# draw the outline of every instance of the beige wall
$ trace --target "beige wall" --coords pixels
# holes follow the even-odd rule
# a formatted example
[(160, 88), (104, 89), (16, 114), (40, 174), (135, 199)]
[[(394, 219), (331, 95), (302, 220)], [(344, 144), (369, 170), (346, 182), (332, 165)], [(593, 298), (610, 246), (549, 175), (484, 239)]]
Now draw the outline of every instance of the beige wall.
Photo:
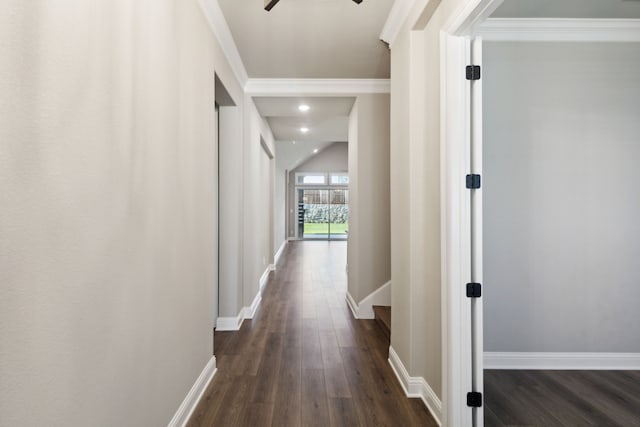
[[(0, 3), (0, 203), (0, 403), (0, 425), (122, 425), (153, 426), (166, 425), (212, 355), (212, 324), (217, 252), (217, 166), (214, 117), (214, 71), (244, 111), (242, 121), (256, 121), (253, 109), (247, 117), (242, 91), (195, 0), (176, 2), (166, 0), (29, 2), (10, 0)], [(240, 132), (251, 139), (260, 154), (259, 135)], [(246, 176), (251, 183), (261, 179), (258, 169)], [(254, 192), (243, 196), (245, 206), (251, 206)], [(262, 269), (245, 260), (243, 268)]]
[(358, 95), (350, 116), (348, 157), (349, 161), (350, 191), (350, 208), (348, 262), (348, 291), (357, 303), (388, 282), (391, 278), (390, 251), (389, 146), (389, 94), (379, 95)]
[(219, 305), (218, 313), (219, 317), (236, 317), (243, 306), (243, 229), (244, 225), (243, 194), (244, 175), (243, 160), (243, 126), (242, 107), (220, 107), (219, 155), (221, 160), (219, 164), (220, 191), (219, 196), (219, 245), (221, 249), (219, 253)]
[(261, 142), (266, 146), (271, 154), (275, 152), (273, 136), (265, 121), (260, 116), (253, 102), (249, 96), (245, 96), (245, 129), (243, 149), (244, 164), (243, 169), (243, 265), (243, 307), (250, 307), (259, 291), (260, 278), (273, 260), (274, 255), (272, 246), (273, 224), (272, 206), (275, 168), (273, 159), (265, 159), (266, 155)]
[(471, 0), (444, 0), (438, 5), (438, 0), (418, 0), (414, 6), (408, 19), (391, 48), (391, 204), (392, 322), (391, 343), (411, 376), (423, 376), (438, 396), (442, 398), (442, 327), (441, 292), (440, 179), (440, 50), (440, 31), (455, 9)]

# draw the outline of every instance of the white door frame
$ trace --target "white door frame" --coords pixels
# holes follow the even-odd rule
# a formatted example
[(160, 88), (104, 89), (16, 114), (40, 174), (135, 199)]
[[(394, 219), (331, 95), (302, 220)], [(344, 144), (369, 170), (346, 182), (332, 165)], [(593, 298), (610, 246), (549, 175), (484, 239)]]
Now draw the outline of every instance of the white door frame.
[[(470, 0), (463, 5), (443, 28), (440, 39), (441, 88), (441, 195), (442, 273), (443, 375), (443, 425), (455, 427), (483, 426), (482, 412), (467, 407), (466, 396), (474, 384), (482, 393), (482, 382), (472, 377), (473, 368), (482, 372), (482, 356), (472, 361), (471, 303), (465, 292), (466, 283), (471, 282), (471, 199), (465, 183), (465, 175), (471, 172), (471, 138), (473, 130), (471, 123), (471, 94), (470, 85), (465, 76), (465, 66), (470, 65), (471, 55), (470, 37), (478, 27), (504, 0)], [(475, 243), (481, 246), (481, 242), (476, 237)], [(480, 329), (479, 338), (481, 342), (482, 333)], [(476, 264), (474, 274), (478, 272)], [(474, 331), (477, 339), (478, 331)], [(482, 315), (481, 311), (474, 314)]]

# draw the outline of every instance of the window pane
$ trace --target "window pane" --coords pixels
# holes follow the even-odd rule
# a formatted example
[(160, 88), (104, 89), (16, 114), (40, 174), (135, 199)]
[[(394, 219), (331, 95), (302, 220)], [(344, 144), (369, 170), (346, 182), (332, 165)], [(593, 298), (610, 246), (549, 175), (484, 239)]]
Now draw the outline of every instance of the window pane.
[(298, 184), (318, 184), (323, 185), (327, 182), (326, 181), (325, 175), (300, 175), (302, 176), (298, 176)]
[(332, 173), (331, 178), (331, 185), (345, 185), (349, 184), (349, 176), (345, 174), (339, 174), (333, 175)]

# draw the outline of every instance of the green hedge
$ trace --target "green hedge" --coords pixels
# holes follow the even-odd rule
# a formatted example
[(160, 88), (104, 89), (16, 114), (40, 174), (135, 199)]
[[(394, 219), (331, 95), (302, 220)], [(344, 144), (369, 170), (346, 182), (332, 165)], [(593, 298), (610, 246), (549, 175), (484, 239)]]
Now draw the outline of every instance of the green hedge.
[[(325, 204), (304, 204), (305, 214), (305, 223), (327, 223), (329, 216), (329, 206)], [(331, 205), (331, 223), (347, 223), (349, 215), (348, 206), (344, 205)]]

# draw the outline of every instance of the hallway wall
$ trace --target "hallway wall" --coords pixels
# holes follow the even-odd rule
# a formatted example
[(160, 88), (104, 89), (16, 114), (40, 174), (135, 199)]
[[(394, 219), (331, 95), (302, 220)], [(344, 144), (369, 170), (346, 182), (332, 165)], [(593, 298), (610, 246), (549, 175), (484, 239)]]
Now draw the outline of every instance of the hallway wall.
[(348, 153), (349, 167), (350, 212), (348, 246), (348, 292), (357, 304), (391, 279), (390, 251), (390, 218), (389, 149), (389, 94), (368, 94), (358, 95), (350, 116)]
[[(244, 143), (243, 188), (243, 255), (243, 307), (250, 307), (259, 291), (260, 278), (273, 260), (274, 255), (272, 243), (273, 229), (273, 191), (275, 176), (275, 160), (265, 160), (265, 152), (261, 144), (262, 139), (272, 155), (275, 151), (273, 135), (265, 120), (259, 114), (250, 96), (245, 95)], [(269, 200), (269, 206), (265, 206), (267, 200)]]
[(390, 160), (392, 199), (391, 223), (392, 319), (391, 344), (411, 377), (423, 377), (441, 402), (445, 388), (443, 382), (443, 341), (445, 337), (442, 320), (441, 264), (440, 123), (440, 66), (440, 41), (441, 31), (454, 14), (473, 1), (469, 0), (417, 0), (391, 48), (391, 141)]
[(10, 0), (0, 3), (0, 94), (0, 334), (0, 409), (2, 425), (122, 425), (155, 426), (167, 424), (212, 355), (213, 290), (216, 279), (216, 224), (217, 152), (214, 142), (214, 71), (244, 110), (243, 94), (196, 1), (143, 0), (134, 2), (93, 1), (33, 2)]

